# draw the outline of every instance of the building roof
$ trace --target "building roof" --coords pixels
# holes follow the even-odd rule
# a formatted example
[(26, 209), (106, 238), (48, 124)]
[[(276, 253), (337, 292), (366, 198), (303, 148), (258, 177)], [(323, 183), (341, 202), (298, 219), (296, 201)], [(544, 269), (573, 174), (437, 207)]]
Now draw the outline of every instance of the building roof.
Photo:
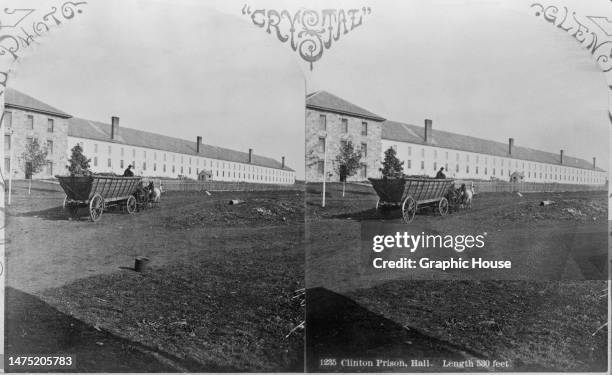
[[(68, 122), (68, 136), (110, 142), (114, 142), (127, 145), (139, 147), (157, 149), (157, 150), (191, 155), (233, 162), (248, 163), (248, 152), (242, 152), (220, 147), (213, 146), (205, 144), (201, 144), (200, 149), (200, 153), (196, 153), (196, 140), (190, 141), (125, 127), (120, 127), (117, 140), (113, 141), (110, 138), (111, 124), (72, 117)], [(274, 159), (253, 154), (252, 161), (252, 165), (277, 169), (283, 169), (281, 162)], [(294, 171), (285, 165), (284, 171)]]
[[(518, 146), (514, 143), (512, 155), (508, 155), (508, 144), (439, 130), (432, 129), (432, 139), (430, 143), (425, 143), (424, 136), (424, 126), (413, 125), (394, 121), (386, 120), (382, 126), (382, 139), (419, 144), (428, 145), (476, 153), (487, 154), (497, 156), (543, 163), (554, 164), (560, 164), (560, 155), (553, 153)], [(577, 168), (593, 170), (592, 163), (585, 160), (564, 155), (562, 165)], [(604, 172), (602, 168), (596, 167), (595, 170)]]
[(384, 121), (385, 119), (363, 108), (349, 102), (326, 91), (317, 91), (306, 95), (306, 107), (312, 109), (328, 111), (341, 114), (377, 121)]
[(5, 106), (35, 112), (52, 115), (64, 118), (68, 118), (72, 116), (65, 112), (38, 100), (17, 90), (7, 87), (5, 91)]

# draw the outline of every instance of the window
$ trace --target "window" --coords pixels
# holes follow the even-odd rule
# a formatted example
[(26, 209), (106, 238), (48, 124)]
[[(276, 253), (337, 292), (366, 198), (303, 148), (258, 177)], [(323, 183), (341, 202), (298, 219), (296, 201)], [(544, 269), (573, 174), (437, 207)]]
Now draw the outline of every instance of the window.
[(34, 117), (31, 115), (27, 115), (27, 119), (26, 124), (27, 122), (27, 127), (30, 129), (34, 129)]
[(343, 119), (345, 118), (341, 119), (341, 131), (344, 133), (348, 133), (348, 119)]
[(122, 158), (120, 161), (120, 168), (123, 169), (124, 167), (124, 161)]
[(147, 156), (146, 151), (143, 151), (143, 157), (145, 160)]
[(167, 161), (167, 154), (165, 153), (164, 152), (163, 159), (164, 162)]
[(7, 134), (8, 135), (4, 135), (4, 149), (6, 150), (10, 150), (11, 146), (11, 135)]
[(319, 137), (318, 147), (320, 152), (325, 152), (325, 137)]
[(487, 175), (487, 167), (485, 167), (484, 171), (484, 175)]
[(12, 112), (6, 111), (4, 113), (3, 120), (3, 124), (6, 130), (12, 127)]
[(49, 175), (53, 175), (53, 164), (52, 162), (48, 162), (46, 168), (47, 166), (47, 174)]
[(361, 177), (365, 179), (366, 177), (367, 179), (367, 165), (365, 164), (363, 164), (361, 170)]
[(48, 119), (47, 124), (47, 132), (53, 133), (54, 131), (54, 120), (52, 119)]
[[(173, 164), (172, 169), (172, 173), (175, 173), (175, 167)], [(217, 177), (218, 175), (218, 170), (217, 172)]]
[(324, 173), (324, 162), (323, 160), (319, 160), (317, 164), (318, 173), (321, 175), (325, 174)]
[(163, 167), (163, 172), (166, 172), (166, 164), (164, 164)]
[(112, 167), (112, 163), (111, 158), (108, 158), (107, 161), (107, 165), (108, 167)]
[(436, 170), (437, 170), (437, 162), (434, 162), (433, 165), (433, 169)]
[(362, 143), (361, 146), (361, 151), (362, 157), (367, 158), (367, 143)]
[(411, 160), (409, 160), (411, 159), (407, 160), (407, 169), (411, 169)]
[(143, 168), (142, 168), (144, 172), (146, 169), (146, 161), (143, 161)]
[(368, 126), (367, 122), (362, 122), (362, 126), (361, 133), (362, 136), (367, 136), (368, 134)]
[(184, 172), (184, 169), (182, 165), (181, 167), (181, 174), (185, 173)]
[(476, 166), (475, 169), (475, 174), (478, 174), (479, 172), (478, 166)]
[(425, 150), (423, 147), (421, 150), (421, 157), (425, 157)]
[(408, 150), (408, 156), (411, 156), (411, 148), (409, 145)]
[(319, 130), (322, 131), (326, 131), (326, 115), (321, 114), (319, 117)]
[(51, 140), (47, 140), (46, 145), (47, 143), (47, 151), (49, 154), (53, 154), (53, 141)]
[(109, 144), (108, 149), (108, 153), (109, 155), (112, 154), (112, 148)]
[(10, 158), (5, 158), (4, 163), (4, 167), (6, 172), (10, 171)]
[(470, 174), (469, 173), (469, 165), (466, 165), (466, 173)]
[(456, 173), (458, 173), (460, 168), (459, 169), (459, 164), (456, 164)]
[(120, 149), (120, 154), (123, 158), (124, 154), (124, 149), (122, 146)]
[(424, 161), (421, 161), (421, 170), (424, 170), (425, 168), (425, 166)]
[(94, 166), (97, 166), (98, 165), (98, 161), (97, 156), (94, 156), (94, 161), (93, 159), (94, 163)]

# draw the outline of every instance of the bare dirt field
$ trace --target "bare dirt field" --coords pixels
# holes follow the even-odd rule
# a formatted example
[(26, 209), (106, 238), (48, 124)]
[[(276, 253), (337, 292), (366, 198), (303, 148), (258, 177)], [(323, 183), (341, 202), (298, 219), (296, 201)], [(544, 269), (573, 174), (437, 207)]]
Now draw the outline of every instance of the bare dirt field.
[[(482, 194), (475, 197), (473, 208), (441, 217), (426, 210), (417, 214), (410, 230), (440, 233), (489, 233), (488, 249), (502, 255), (506, 251), (544, 255), (559, 253), (549, 267), (539, 265), (540, 280), (458, 280), (440, 275), (440, 280), (412, 280), (403, 272), (361, 273), (361, 229), (364, 223), (401, 223), (397, 213), (382, 215), (373, 209), (377, 198), (370, 187), (351, 185), (343, 198), (337, 185), (329, 184), (326, 208), (320, 208), (320, 185), (306, 185), (306, 191), (198, 193), (168, 193), (159, 207), (130, 215), (120, 212), (106, 212), (97, 224), (84, 219), (70, 222), (60, 208), (64, 196), (57, 185), (39, 182), (28, 196), (25, 186), (17, 184), (7, 219), (7, 324), (6, 353), (76, 353), (79, 371), (303, 371), (304, 332), (291, 330), (304, 320), (304, 310), (294, 292), (307, 286), (306, 362), (309, 371), (361, 371), (365, 369), (320, 366), (323, 358), (478, 359), (509, 360), (512, 367), (495, 370), (605, 371), (607, 350), (606, 329), (596, 331), (607, 319), (606, 280), (583, 281), (577, 277), (605, 272), (607, 253), (607, 193), (505, 194)], [(144, 274), (133, 272), (134, 257), (142, 255), (151, 258), (151, 269)], [(243, 199), (246, 203), (230, 207), (229, 199)], [(538, 206), (543, 199), (556, 201), (552, 206)], [(551, 276), (560, 275), (559, 280), (547, 281)], [(561, 281), (574, 274), (576, 280)]]
[[(364, 271), (361, 226), (376, 223), (400, 224), (399, 211), (382, 214), (374, 209), (377, 197), (368, 186), (351, 185), (343, 199), (339, 186), (329, 186), (326, 207), (321, 207), (321, 186), (307, 187), (306, 251), (307, 303), (307, 368), (311, 371), (397, 371), (397, 368), (341, 367), (340, 359), (368, 360), (379, 359), (430, 359), (438, 364), (442, 361), (473, 359), (508, 361), (509, 368), (494, 368), (498, 371), (605, 371), (607, 367), (607, 329), (598, 330), (607, 320), (607, 265), (608, 261), (607, 192), (541, 193), (522, 194), (496, 193), (476, 195), (472, 210), (459, 210), (443, 218), (425, 208), (405, 229), (413, 233), (488, 233), (486, 251), (495, 256), (512, 256), (526, 261), (516, 265), (518, 274), (467, 280), (448, 272), (429, 274), (429, 279), (413, 280), (409, 270), (392, 270), (376, 273)], [(474, 371), (474, 368), (434, 368), (428, 371)], [(553, 200), (553, 205), (540, 206), (541, 200)], [(424, 369), (404, 368), (399, 371), (420, 371)], [(531, 265), (534, 272), (520, 272)], [(330, 367), (328, 359), (335, 359), (337, 364)], [(587, 274), (591, 280), (581, 280)]]
[[(303, 367), (303, 332), (298, 330), (287, 337), (290, 331), (305, 318), (299, 298), (293, 298), (296, 290), (304, 287), (303, 210), (303, 193), (291, 191), (269, 192), (179, 193), (167, 193), (159, 207), (129, 215), (122, 212), (105, 212), (99, 222), (93, 223), (85, 218), (69, 221), (61, 208), (63, 193), (57, 185), (37, 182), (29, 196), (24, 185), (16, 184), (7, 219), (7, 353), (77, 353), (78, 371), (301, 371)], [(151, 259), (150, 268), (146, 273), (134, 273), (134, 257), (143, 255)], [(235, 198), (246, 200), (245, 204), (230, 206), (227, 201)]]

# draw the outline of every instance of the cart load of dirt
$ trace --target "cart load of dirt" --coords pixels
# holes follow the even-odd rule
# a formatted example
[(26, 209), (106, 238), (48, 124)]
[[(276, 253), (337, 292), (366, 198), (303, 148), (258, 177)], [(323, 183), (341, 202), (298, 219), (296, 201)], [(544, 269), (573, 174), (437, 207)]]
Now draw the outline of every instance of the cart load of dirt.
[(514, 221), (526, 221), (530, 222), (534, 221), (555, 219), (581, 221), (594, 221), (607, 220), (607, 202), (605, 197), (595, 197), (591, 196), (582, 198), (573, 198), (565, 199), (553, 196), (549, 199), (540, 202), (531, 200), (519, 201), (515, 206), (506, 208), (501, 212), (499, 212), (499, 218)]
[(258, 198), (252, 197), (243, 199), (239, 197), (229, 200), (216, 200), (214, 204), (203, 207), (198, 206), (188, 207), (179, 214), (166, 218), (166, 224), (174, 228), (183, 228), (197, 226), (260, 226), (288, 224), (304, 221), (303, 194), (294, 194), (293, 196), (280, 199), (272, 198)]

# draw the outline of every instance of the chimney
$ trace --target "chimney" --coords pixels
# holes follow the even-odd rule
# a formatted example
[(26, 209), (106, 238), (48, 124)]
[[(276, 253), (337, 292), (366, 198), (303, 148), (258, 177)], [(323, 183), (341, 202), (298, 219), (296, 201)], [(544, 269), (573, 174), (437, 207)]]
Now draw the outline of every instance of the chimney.
[(285, 156), (282, 156), (281, 161), (282, 159), (282, 169), (286, 168), (285, 167)]
[(596, 157), (593, 157), (593, 169), (597, 168), (596, 167)]
[(200, 153), (200, 146), (202, 142), (202, 138), (201, 136), (197, 136), (196, 143), (196, 152), (199, 153)]
[(432, 137), (432, 120), (430, 119), (425, 119), (425, 128), (424, 137), (425, 143), (431, 143)]
[(111, 136), (110, 134), (111, 140), (115, 140), (118, 138), (119, 134), (119, 117), (113, 116), (111, 118)]
[(511, 155), (512, 155), (512, 152), (514, 144), (514, 138), (509, 138), (508, 149), (508, 154)]
[(251, 163), (252, 163), (252, 154), (253, 150), (250, 148), (249, 147), (248, 162)]
[(563, 158), (564, 154), (564, 150), (560, 150), (560, 164), (563, 164), (564, 162)]

